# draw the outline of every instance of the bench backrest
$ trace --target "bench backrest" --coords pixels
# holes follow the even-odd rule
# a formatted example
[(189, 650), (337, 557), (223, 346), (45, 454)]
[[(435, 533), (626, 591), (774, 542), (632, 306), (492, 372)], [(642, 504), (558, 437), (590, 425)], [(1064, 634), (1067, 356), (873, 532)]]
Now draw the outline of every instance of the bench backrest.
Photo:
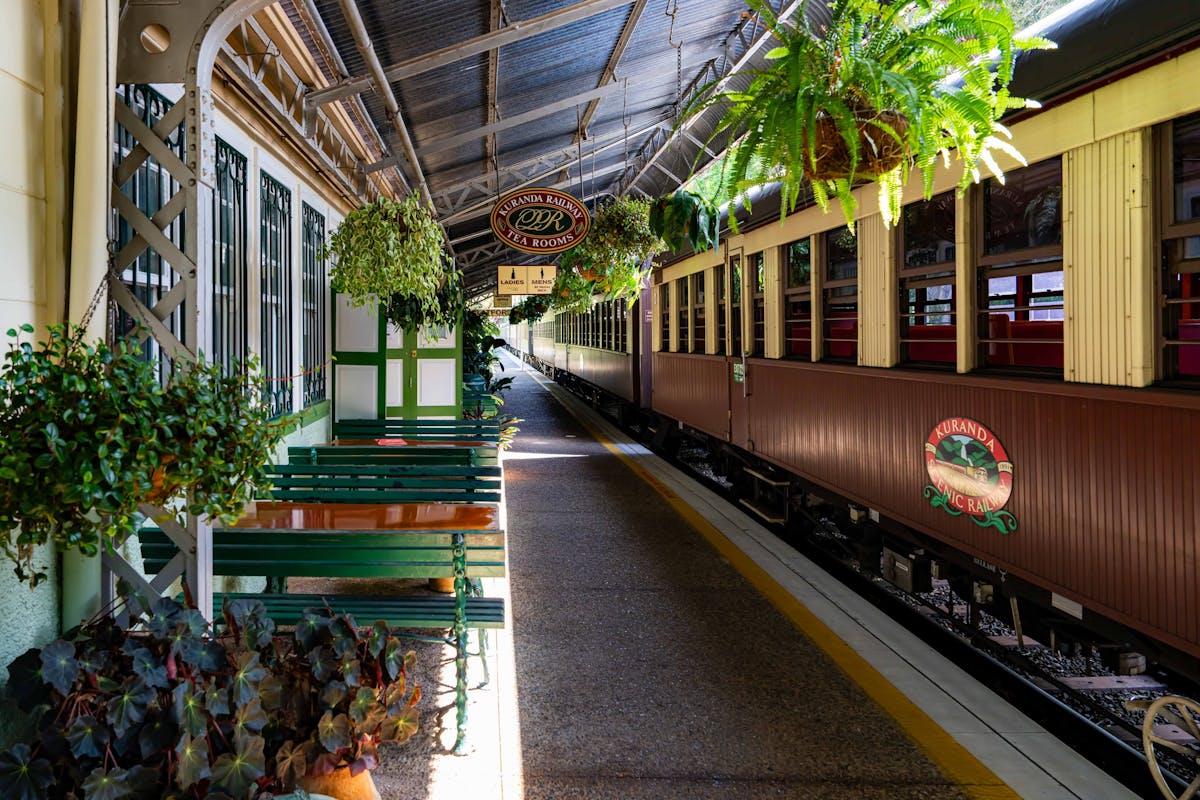
[(289, 464), (268, 466), (264, 474), (273, 486), (264, 496), (280, 501), (354, 503), (497, 503), (501, 501), (502, 470), (497, 466), (416, 465), (406, 464)]
[[(213, 528), (213, 574), (226, 576), (423, 578), (453, 577), (453, 548), (456, 535), (461, 535), (464, 542), (468, 577), (497, 577), (505, 575), (505, 533), (497, 530), (353, 531), (242, 530), (234, 528)], [(139, 534), (140, 547), (148, 574), (159, 573), (179, 550), (162, 531), (155, 528), (143, 528)]]
[(345, 419), (333, 423), (333, 434), (336, 439), (365, 439), (396, 438), (417, 441), (461, 440), (465, 441), (498, 442), (500, 435), (499, 423), (494, 419), (414, 420), (388, 419)]
[(463, 466), (482, 465), (495, 465), (499, 462), (496, 448), (487, 446), (470, 447), (436, 446), (402, 447), (370, 445), (316, 445), (288, 447), (288, 463), (297, 465), (336, 464), (365, 464), (459, 465)]

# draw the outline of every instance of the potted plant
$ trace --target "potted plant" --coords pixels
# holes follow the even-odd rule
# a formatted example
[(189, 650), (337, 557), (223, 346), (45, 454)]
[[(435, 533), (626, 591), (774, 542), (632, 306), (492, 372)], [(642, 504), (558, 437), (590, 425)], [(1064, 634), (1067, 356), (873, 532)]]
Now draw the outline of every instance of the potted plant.
[(815, 201), (827, 211), (830, 195), (838, 198), (848, 224), (852, 225), (857, 204), (851, 192), (857, 181), (877, 181), (885, 225), (898, 218), (902, 189), (914, 164), (923, 175), (926, 198), (930, 195), (937, 161), (948, 163), (953, 150), (962, 165), (960, 188), (980, 179), (981, 165), (1003, 178), (993, 152), (1001, 151), (1024, 163), (999, 120), (1006, 111), (1033, 104), (1007, 93), (1017, 51), (1054, 46), (1042, 38), (1016, 39), (1014, 22), (1004, 0), (833, 0), (829, 25), (817, 29), (802, 3), (795, 22), (779, 20), (764, 0), (746, 0), (781, 44), (766, 55), (771, 64), (753, 73), (749, 86), (742, 91), (717, 80), (700, 89), (685, 110), (685, 118), (715, 105), (725, 110), (712, 135), (744, 137), (733, 158), (725, 161), (723, 179), (731, 197), (756, 184), (781, 181), (782, 215), (794, 209), (805, 181), (811, 182)]
[(666, 246), (675, 251), (681, 251), (686, 243), (695, 254), (716, 247), (719, 242), (719, 211), (714, 205), (697, 193), (681, 189), (671, 194), (658, 199), (650, 206), (649, 223), (651, 231), (662, 239)]
[(329, 794), (325, 777), (341, 774), (369, 782), (380, 741), (404, 742), (416, 731), (419, 690), (406, 677), (413, 658), (382, 622), (361, 631), (351, 617), (322, 609), (307, 609), (292, 633), (279, 636), (259, 601), (237, 600), (224, 609), (224, 629), (214, 637), (199, 612), (164, 597), (147, 606), (141, 598), (130, 598), (130, 608), (144, 629), (130, 633), (106, 616), (73, 630), (43, 648), (30, 650), (10, 665), (8, 692), (31, 718), (37, 734), (0, 754), (0, 796), (8, 800), (79, 797), (139, 800), (219, 798), (246, 800), (263, 792), (285, 792), (297, 786)]
[(396, 293), (384, 299), (384, 313), (387, 320), (399, 329), (408, 332), (414, 331), (420, 326), (433, 326), (447, 329), (457, 326), (465, 308), (461, 276), (459, 271), (451, 271), (445, 275), (445, 279), (437, 290), (434, 303), (431, 307), (422, 298), (412, 294)]
[[(170, 503), (175, 512), (233, 520), (253, 496), (282, 433), (261, 401), (261, 384), (253, 379), (254, 363), (228, 371), (202, 359), (191, 365), (178, 364), (166, 387), (159, 381), (158, 368), (129, 343), (86, 345), (82, 329), (52, 326), (44, 342), (11, 342), (0, 371), (0, 456), (0, 529), (11, 532), (0, 538), (0, 548), (14, 565), (18, 579), (37, 585), (46, 575), (32, 566), (33, 546), (52, 542), (58, 550), (77, 549), (90, 556), (123, 540), (133, 530), (139, 502)], [(21, 329), (26, 336), (35, 332), (28, 324)]]
[(595, 212), (587, 237), (582, 242), (562, 255), (560, 271), (575, 269), (585, 281), (591, 282), (595, 290), (606, 295), (609, 299), (637, 297), (649, 273), (643, 266), (650, 257), (664, 248), (663, 242), (650, 227), (650, 205), (648, 201), (621, 197), (601, 207)]
[(573, 265), (569, 250), (563, 255), (550, 295), (552, 308), (575, 313), (583, 313), (591, 308), (592, 299), (597, 290), (594, 282), (584, 278)]
[(333, 261), (330, 277), (333, 290), (347, 294), (354, 305), (361, 306), (398, 295), (411, 298), (428, 313), (436, 313), (437, 295), (448, 267), (444, 233), (433, 212), (413, 194), (399, 201), (385, 197), (354, 210), (338, 225), (324, 251)]
[(551, 308), (551, 295), (530, 295), (514, 305), (509, 314), (509, 322), (514, 325), (527, 320), (532, 323), (539, 321)]

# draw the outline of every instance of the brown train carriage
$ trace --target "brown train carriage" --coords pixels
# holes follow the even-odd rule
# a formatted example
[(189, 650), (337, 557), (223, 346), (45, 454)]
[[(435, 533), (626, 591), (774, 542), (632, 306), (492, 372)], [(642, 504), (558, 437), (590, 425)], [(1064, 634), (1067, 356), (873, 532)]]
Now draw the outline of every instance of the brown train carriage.
[[(1160, 654), (1200, 676), (1200, 481), (1200, 292), (1200, 96), (1192, 77), (1200, 71), (1200, 17), (1189, 2), (1164, 2), (1152, 21), (1131, 0), (1108, 0), (1062, 21), (1049, 33), (1061, 50), (1032, 55), (1015, 83), (1020, 93), (1047, 101), (1045, 110), (1013, 121), (1014, 140), (1032, 166), (1007, 165), (1010, 182), (971, 187), (964, 195), (941, 194), (944, 232), (935, 244), (911, 245), (906, 228), (884, 229), (870, 186), (861, 190), (853, 271), (831, 267), (840, 215), (805, 207), (779, 223), (777, 211), (758, 199), (740, 234), (724, 236), (721, 251), (683, 257), (657, 270), (653, 288), (653, 410), (796, 476), (805, 483), (876, 512), (885, 528), (955, 552), (1062, 614), (1120, 635), (1120, 626), (1177, 652)], [(1011, 491), (1003, 508), (1016, 522), (1016, 530), (979, 524), (986, 514), (953, 514), (931, 502), (925, 445), (936, 425), (950, 417), (978, 420), (995, 434), (1012, 464)], [(712, 287), (702, 313), (723, 328), (696, 335), (696, 286)], [(934, 193), (953, 189), (951, 176), (941, 176)], [(905, 203), (921, 204), (919, 187), (911, 186)], [(808, 260), (792, 273), (794, 248)]]

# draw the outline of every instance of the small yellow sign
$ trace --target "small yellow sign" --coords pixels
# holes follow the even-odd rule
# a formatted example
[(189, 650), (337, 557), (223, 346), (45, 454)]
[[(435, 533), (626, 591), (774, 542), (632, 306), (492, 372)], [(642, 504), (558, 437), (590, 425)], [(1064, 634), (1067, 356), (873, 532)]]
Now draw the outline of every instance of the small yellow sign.
[(556, 265), (503, 265), (498, 267), (498, 272), (496, 296), (527, 295), (549, 295), (556, 278), (557, 270)]
[(496, 308), (512, 308), (512, 297), (508, 295), (504, 296), (498, 296), (494, 298), (493, 307)]

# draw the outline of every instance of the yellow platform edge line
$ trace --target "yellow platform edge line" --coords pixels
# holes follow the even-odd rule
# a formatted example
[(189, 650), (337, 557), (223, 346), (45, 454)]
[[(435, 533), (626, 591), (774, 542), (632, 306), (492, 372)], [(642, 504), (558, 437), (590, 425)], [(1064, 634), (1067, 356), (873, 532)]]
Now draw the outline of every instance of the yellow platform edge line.
[(970, 797), (976, 800), (1020, 800), (1020, 796), (916, 705), (727, 537), (669, 487), (623, 452), (598, 429), (567, 403), (561, 404), (594, 438), (662, 496), (682, 518), (779, 610), (889, 715), (894, 719), (926, 755)]

